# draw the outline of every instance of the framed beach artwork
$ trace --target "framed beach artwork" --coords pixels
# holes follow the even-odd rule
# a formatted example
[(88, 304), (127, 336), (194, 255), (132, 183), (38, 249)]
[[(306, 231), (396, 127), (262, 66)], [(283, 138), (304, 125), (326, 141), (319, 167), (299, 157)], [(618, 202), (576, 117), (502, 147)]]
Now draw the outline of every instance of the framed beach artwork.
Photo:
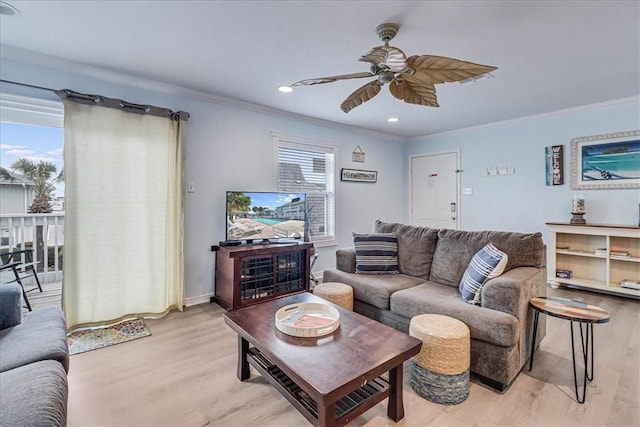
[(571, 139), (571, 188), (575, 190), (592, 189), (629, 189), (640, 188), (640, 130), (621, 132), (583, 137)]

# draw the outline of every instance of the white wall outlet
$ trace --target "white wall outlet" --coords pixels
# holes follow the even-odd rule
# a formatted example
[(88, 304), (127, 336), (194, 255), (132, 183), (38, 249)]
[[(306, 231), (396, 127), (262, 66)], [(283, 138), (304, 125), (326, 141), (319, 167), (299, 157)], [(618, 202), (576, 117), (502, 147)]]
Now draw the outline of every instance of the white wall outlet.
[(465, 195), (472, 195), (473, 193), (473, 191), (471, 187), (465, 187), (467, 188), (463, 188), (463, 190), (462, 194)]
[(190, 193), (194, 193), (195, 191), (195, 183), (192, 181), (188, 181), (187, 184), (187, 192)]

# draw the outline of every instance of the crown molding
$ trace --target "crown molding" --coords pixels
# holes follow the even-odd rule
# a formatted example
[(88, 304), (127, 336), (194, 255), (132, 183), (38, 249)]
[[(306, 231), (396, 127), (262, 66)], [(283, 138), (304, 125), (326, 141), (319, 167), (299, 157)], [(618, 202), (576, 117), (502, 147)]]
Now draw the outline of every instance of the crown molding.
[(512, 119), (480, 125), (443, 132), (430, 134), (426, 134), (421, 136), (410, 138), (406, 141), (411, 142), (428, 137), (436, 137), (458, 135), (475, 131), (503, 127), (526, 122), (548, 118), (558, 117), (581, 112), (599, 109), (615, 106), (621, 106), (635, 104), (640, 104), (640, 96), (636, 96), (619, 99), (565, 109)]
[[(80, 62), (65, 60), (57, 57), (34, 52), (9, 46), (2, 46), (0, 57), (39, 66), (76, 74), (101, 80), (116, 84), (168, 94), (243, 110), (293, 120), (336, 130), (403, 143), (407, 142), (407, 138), (375, 131), (361, 127), (346, 125), (249, 102), (221, 96), (214, 93), (203, 91), (137, 76), (126, 74), (116, 70), (100, 68)], [(47, 85), (47, 82), (30, 82), (23, 83)]]

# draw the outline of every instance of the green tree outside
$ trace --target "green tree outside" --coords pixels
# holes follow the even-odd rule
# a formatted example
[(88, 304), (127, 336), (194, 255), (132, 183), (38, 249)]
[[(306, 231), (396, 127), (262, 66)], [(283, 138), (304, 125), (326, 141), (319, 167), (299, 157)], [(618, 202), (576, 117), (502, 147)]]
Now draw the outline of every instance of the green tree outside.
[(228, 210), (227, 215), (230, 220), (233, 221), (233, 212), (248, 212), (251, 201), (250, 197), (241, 192), (227, 192), (227, 208)]
[[(30, 180), (34, 183), (34, 188), (35, 198), (28, 209), (28, 213), (48, 213), (52, 212), (51, 202), (55, 189), (53, 182), (59, 182), (63, 181), (62, 172), (56, 176), (57, 169), (55, 165), (50, 162), (40, 161), (36, 163), (28, 159), (22, 158), (13, 163), (10, 167), (12, 170), (19, 173)], [(10, 176), (4, 168), (0, 173), (5, 177)]]

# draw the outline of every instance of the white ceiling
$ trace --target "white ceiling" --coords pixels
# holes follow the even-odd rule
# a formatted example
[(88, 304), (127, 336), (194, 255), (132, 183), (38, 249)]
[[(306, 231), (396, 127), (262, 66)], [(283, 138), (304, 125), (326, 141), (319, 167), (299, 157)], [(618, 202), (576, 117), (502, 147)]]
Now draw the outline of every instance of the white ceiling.
[[(625, 1), (197, 1), (31, 1), (6, 0), (21, 11), (20, 16), (1, 16), (0, 37), (3, 58), (31, 51), (106, 70), (348, 125), (404, 137), (425, 135), (640, 95), (640, 1)], [(356, 60), (367, 50), (381, 44), (374, 28), (385, 21), (399, 23), (401, 29), (391, 44), (402, 49), (408, 56), (418, 54), (440, 55), (498, 67), (494, 78), (463, 85), (456, 83), (437, 85), (439, 108), (410, 105), (393, 98), (385, 87), (376, 98), (345, 114), (338, 107), (351, 92), (369, 80), (351, 80), (299, 88), (287, 95), (276, 91), (278, 85), (312, 77), (367, 71), (369, 65)], [(386, 123), (389, 116), (400, 117), (398, 124)]]

